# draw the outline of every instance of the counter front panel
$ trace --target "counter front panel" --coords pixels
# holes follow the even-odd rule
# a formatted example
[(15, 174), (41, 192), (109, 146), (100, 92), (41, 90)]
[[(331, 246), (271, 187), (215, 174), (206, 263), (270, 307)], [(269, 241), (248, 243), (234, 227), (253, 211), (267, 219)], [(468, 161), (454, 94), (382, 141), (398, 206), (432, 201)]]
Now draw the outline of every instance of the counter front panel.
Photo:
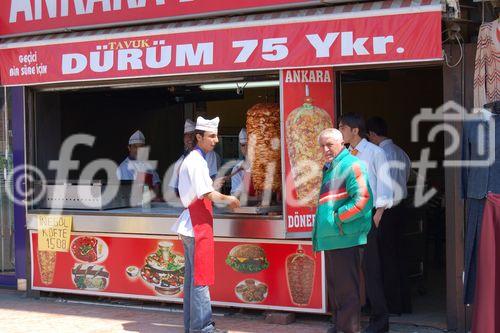
[[(32, 276), (31, 287), (35, 290), (174, 302), (182, 302), (183, 292), (184, 253), (182, 243), (177, 237), (116, 234), (82, 233), (76, 232), (72, 234), (69, 252), (51, 252), (38, 250), (38, 232), (30, 230)], [(326, 308), (324, 272), (324, 259), (322, 253), (313, 253), (311, 241), (234, 239), (216, 238), (215, 245), (216, 284), (210, 288), (213, 305), (318, 313), (326, 313)]]

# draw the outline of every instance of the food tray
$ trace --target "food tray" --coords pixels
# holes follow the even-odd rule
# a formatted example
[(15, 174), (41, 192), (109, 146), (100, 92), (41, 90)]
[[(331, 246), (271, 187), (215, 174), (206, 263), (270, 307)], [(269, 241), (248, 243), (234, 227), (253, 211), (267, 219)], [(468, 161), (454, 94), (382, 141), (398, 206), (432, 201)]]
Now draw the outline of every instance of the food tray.
[(233, 213), (238, 214), (244, 214), (261, 215), (265, 215), (271, 212), (281, 212), (283, 207), (279, 206), (255, 206), (251, 207), (240, 207), (230, 211)]
[[(50, 209), (54, 208), (61, 209), (102, 210), (129, 207), (131, 206), (131, 200), (132, 182), (124, 182), (112, 184), (107, 184), (99, 182), (84, 184), (66, 183), (68, 184), (44, 184), (46, 192), (42, 199), (38, 204), (37, 208), (44, 209)], [(106, 190), (109, 187), (118, 187), (115, 196), (111, 198), (107, 197)], [(35, 192), (40, 193), (42, 190), (42, 184), (39, 183), (35, 185)]]

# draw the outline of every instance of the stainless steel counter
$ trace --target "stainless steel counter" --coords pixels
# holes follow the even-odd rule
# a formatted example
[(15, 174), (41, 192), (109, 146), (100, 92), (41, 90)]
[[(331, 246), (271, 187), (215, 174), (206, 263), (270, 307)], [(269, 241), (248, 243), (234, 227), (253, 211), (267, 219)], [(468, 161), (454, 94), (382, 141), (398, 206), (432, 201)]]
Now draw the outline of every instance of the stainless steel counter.
[[(152, 203), (152, 207), (148, 209), (137, 207), (99, 211), (65, 210), (58, 212), (52, 212), (46, 209), (30, 210), (27, 214), (27, 229), (32, 230), (37, 230), (37, 215), (53, 213), (73, 216), (73, 231), (81, 232), (138, 234), (157, 235), (176, 235), (170, 230), (182, 211), (182, 208), (171, 207), (164, 203)], [(214, 236), (219, 237), (248, 238), (267, 238), (282, 239), (286, 238), (286, 227), (282, 216), (241, 215), (225, 213), (223, 209), (214, 208)]]

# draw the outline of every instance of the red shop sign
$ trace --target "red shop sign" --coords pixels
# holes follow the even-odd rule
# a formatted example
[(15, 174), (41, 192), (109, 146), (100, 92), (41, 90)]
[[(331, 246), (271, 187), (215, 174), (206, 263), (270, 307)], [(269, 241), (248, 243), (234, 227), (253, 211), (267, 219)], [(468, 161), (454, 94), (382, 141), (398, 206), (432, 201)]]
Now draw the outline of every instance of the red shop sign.
[(242, 0), (236, 1), (214, 0), (43, 0), (1, 0), (0, 5), (0, 36), (9, 35), (18, 35), (30, 33), (39, 33), (45, 31), (62, 31), (67, 29), (119, 25), (130, 23), (173, 20), (174, 19), (212, 16), (218, 14), (240, 13), (255, 10), (265, 10), (319, 4), (320, 0)]
[[(37, 232), (31, 232), (32, 288), (38, 290), (105, 296), (156, 300), (174, 302), (182, 302), (183, 296), (184, 259), (182, 242), (176, 236), (142, 236), (74, 233), (71, 238), (70, 252), (57, 252), (39, 251)], [(311, 242), (304, 241), (249, 240), (247, 239), (215, 239), (215, 285), (210, 287), (211, 298), (214, 305), (307, 312), (326, 313), (326, 306), (323, 253), (313, 253)]]
[(162, 76), (185, 74), (225, 72), (304, 67), (335, 66), (436, 61), (441, 60), (441, 13), (432, 11), (407, 14), (336, 19), (312, 22), (303, 22), (272, 24), (272, 20), (266, 24), (262, 22), (254, 26), (222, 25), (220, 29), (202, 31), (208, 26), (179, 30), (156, 31), (149, 35), (124, 38), (103, 39), (91, 41), (63, 40), (64, 44), (53, 44), (42, 41), (38, 46), (29, 46), (6, 44), (0, 50), (0, 79), (2, 85), (24, 85), (57, 82)]
[(329, 68), (318, 68), (314, 69), (293, 69), (281, 71), (280, 75), (282, 91), (281, 90), (282, 101), (284, 146), (285, 194), (286, 201), (285, 210), (285, 217), (287, 233), (311, 232), (314, 222), (317, 203), (321, 184), (322, 170), (324, 163), (323, 155), (318, 143), (318, 137), (321, 131), (327, 128), (332, 128), (334, 123), (335, 109), (334, 99), (335, 91), (335, 79), (333, 70)]

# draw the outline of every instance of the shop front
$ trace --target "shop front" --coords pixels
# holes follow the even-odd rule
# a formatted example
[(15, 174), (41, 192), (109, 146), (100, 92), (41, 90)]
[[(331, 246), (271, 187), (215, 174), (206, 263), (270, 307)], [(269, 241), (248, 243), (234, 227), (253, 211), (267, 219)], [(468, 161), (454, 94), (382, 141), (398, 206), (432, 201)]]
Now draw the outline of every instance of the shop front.
[[(214, 223), (216, 266), (216, 283), (211, 292), (214, 305), (318, 313), (327, 313), (323, 255), (313, 252), (310, 240), (318, 194), (322, 160), (315, 140), (322, 129), (335, 126), (340, 106), (341, 70), (407, 68), (441, 65), (441, 4), (433, 1), (411, 2), (394, 1), (338, 6), (326, 6), (259, 14), (27, 37), (6, 38), (0, 41), (0, 78), (2, 85), (22, 87), (24, 101), (13, 113), (16, 123), (24, 123), (25, 132), (14, 133), (18, 141), (25, 140), (26, 171), (34, 176), (26, 181), (27, 190), (25, 219), (29, 242), (29, 286), (33, 290), (175, 302), (182, 302), (183, 264), (182, 244), (171, 229), (182, 210), (174, 189), (168, 186), (175, 175), (174, 163), (182, 154), (183, 127), (186, 119), (221, 117), (218, 172), (218, 176), (231, 176), (234, 165), (243, 158), (237, 142), (239, 130), (246, 127), (252, 177), (243, 183), (247, 194), (237, 212), (216, 206)], [(162, 195), (151, 200), (146, 181), (118, 182), (114, 172), (127, 153), (127, 138), (137, 129), (144, 132), (149, 150), (144, 160), (154, 162), (162, 182)], [(221, 190), (227, 193), (232, 190), (229, 177)]]

